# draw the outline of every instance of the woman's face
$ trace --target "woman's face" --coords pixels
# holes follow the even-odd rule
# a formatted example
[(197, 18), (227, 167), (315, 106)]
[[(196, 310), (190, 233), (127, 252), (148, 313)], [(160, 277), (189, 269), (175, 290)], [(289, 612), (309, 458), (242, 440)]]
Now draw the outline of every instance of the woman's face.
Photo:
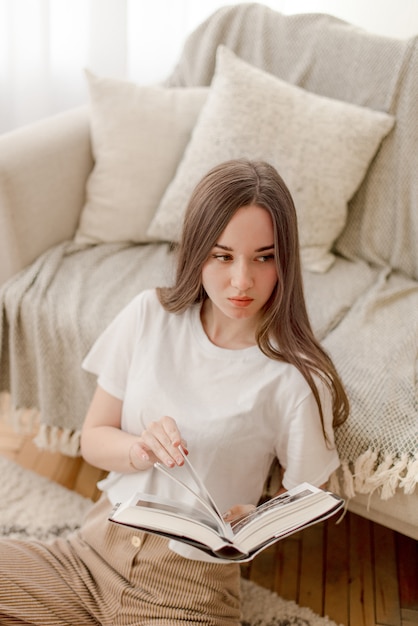
[(248, 205), (240, 208), (233, 216), (213, 248), (202, 269), (202, 284), (213, 306), (215, 314), (231, 319), (257, 319), (261, 310), (269, 299), (277, 283), (277, 274), (275, 262), (274, 235), (272, 219), (268, 211), (256, 205)]

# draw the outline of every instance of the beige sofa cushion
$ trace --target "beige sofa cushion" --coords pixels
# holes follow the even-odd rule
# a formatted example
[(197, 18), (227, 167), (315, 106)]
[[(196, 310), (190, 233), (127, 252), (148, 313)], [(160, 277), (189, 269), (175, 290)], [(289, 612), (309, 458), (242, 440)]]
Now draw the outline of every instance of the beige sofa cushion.
[(294, 197), (299, 219), (302, 259), (305, 269), (322, 272), (328, 270), (334, 259), (331, 250), (333, 243), (344, 227), (347, 214), (347, 204), (359, 186), (383, 138), (393, 126), (393, 116), (311, 93), (299, 87), (287, 83), (245, 62), (224, 46), (220, 46), (217, 53), (216, 68), (209, 95), (201, 113), (175, 177), (169, 186), (148, 231), (149, 236), (166, 241), (174, 241), (178, 239), (183, 213), (195, 184), (213, 166), (228, 159), (243, 157), (270, 161), (282, 175)]
[(177, 88), (169, 89), (158, 86), (138, 86), (130, 82), (98, 77), (87, 71), (90, 97), (92, 146), (95, 164), (87, 184), (87, 199), (81, 215), (75, 238), (78, 243), (114, 242), (121, 241), (144, 242), (151, 241), (147, 234), (147, 229), (166, 187), (175, 174), (177, 165), (190, 138), (191, 131), (208, 93), (208, 88)]

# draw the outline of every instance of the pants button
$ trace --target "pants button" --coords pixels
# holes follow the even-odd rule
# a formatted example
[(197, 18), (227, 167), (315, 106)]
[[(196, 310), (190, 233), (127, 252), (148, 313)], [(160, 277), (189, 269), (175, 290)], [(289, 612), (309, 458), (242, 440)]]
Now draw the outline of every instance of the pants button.
[(131, 541), (132, 545), (136, 548), (140, 548), (142, 544), (142, 538), (138, 536), (134, 535), (133, 537), (132, 535)]

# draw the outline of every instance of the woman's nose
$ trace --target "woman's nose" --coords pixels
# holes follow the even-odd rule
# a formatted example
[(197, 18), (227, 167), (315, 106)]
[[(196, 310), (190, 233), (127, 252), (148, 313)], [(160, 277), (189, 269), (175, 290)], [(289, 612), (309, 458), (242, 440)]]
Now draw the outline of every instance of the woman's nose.
[(241, 292), (245, 292), (247, 290), (253, 285), (253, 281), (250, 267), (247, 262), (242, 261), (238, 261), (233, 264), (232, 270), (231, 281), (231, 285), (236, 289)]

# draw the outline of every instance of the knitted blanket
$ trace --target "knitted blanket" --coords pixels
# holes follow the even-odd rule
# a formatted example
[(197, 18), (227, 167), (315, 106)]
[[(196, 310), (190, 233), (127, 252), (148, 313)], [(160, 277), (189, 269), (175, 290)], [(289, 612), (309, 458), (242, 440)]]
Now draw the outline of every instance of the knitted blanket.
[(342, 463), (344, 487), (345, 493), (350, 497), (357, 493), (371, 493), (378, 488), (383, 499), (391, 497), (399, 486), (408, 494), (413, 493), (418, 479), (418, 389), (417, 385), (418, 323), (418, 283), (400, 274), (382, 271), (376, 283), (356, 303), (337, 327), (324, 340), (324, 345), (329, 352), (344, 382), (351, 404), (350, 418), (336, 432), (337, 445)]
[[(119, 311), (141, 290), (160, 284), (166, 284), (170, 276), (171, 260), (168, 244), (133, 246), (129, 244), (109, 244), (87, 247), (68, 241), (56, 246), (37, 259), (29, 268), (10, 280), (0, 291), (0, 391), (10, 392), (14, 420), (18, 428), (22, 418), (22, 409), (34, 407), (33, 420), (40, 416), (41, 426), (37, 441), (41, 447), (59, 450), (71, 456), (79, 453), (80, 428), (96, 385), (95, 377), (81, 370), (82, 360), (97, 337)], [(8, 410), (9, 399), (2, 394), (3, 410)], [(28, 412), (23, 414), (27, 422)]]

